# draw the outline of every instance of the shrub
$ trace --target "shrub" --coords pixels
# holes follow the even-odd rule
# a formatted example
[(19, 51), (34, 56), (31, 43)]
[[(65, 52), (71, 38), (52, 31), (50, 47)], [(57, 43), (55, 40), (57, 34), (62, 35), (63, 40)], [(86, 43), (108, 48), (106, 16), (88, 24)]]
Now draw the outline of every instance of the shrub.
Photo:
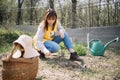
[(21, 34), (25, 34), (31, 36), (32, 34), (25, 32), (19, 31), (13, 28), (0, 28), (0, 54), (2, 51), (2, 53), (7, 51), (11, 49), (13, 41), (14, 42), (17, 38), (18, 40), (18, 38)]
[(77, 44), (77, 42), (74, 46), (75, 51), (77, 52), (79, 56), (85, 56), (86, 54), (86, 49), (84, 44)]
[(8, 30), (4, 28), (1, 28), (0, 31), (0, 54), (1, 52), (5, 52), (9, 50), (10, 50), (11, 46), (13, 42), (14, 41), (19, 37), (20, 33), (16, 30)]
[(1, 46), (6, 44), (9, 43), (10, 44), (11, 43), (19, 37), (19, 34), (13, 31), (1, 31), (0, 36), (0, 44)]

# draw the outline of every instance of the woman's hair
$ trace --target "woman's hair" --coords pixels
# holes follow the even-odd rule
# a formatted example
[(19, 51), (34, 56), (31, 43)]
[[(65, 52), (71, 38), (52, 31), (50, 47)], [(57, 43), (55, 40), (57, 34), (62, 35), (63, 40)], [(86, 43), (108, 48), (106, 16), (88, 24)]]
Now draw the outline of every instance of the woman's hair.
[(56, 23), (57, 17), (56, 11), (52, 9), (48, 9), (45, 14), (44, 21), (44, 30), (48, 30), (48, 24), (47, 19), (51, 19), (49, 18), (55, 19), (55, 22), (53, 24), (53, 28), (52, 29), (53, 31)]

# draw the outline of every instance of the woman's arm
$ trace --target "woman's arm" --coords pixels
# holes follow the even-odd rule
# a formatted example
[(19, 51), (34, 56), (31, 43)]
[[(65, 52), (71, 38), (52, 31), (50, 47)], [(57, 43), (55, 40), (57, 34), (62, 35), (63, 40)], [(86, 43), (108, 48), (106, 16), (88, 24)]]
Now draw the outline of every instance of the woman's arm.
[(62, 39), (63, 37), (64, 39), (64, 34), (65, 30), (61, 25), (60, 21), (58, 24), (58, 32)]
[(44, 45), (42, 42), (42, 41), (44, 34), (44, 27), (43, 23), (40, 23), (39, 27), (38, 25), (38, 29), (36, 35), (35, 34), (36, 39), (36, 43), (38, 50), (40, 50), (45, 53), (49, 53), (49, 51)]
[(60, 22), (58, 20), (58, 31), (60, 31), (62, 29), (64, 32), (65, 30), (62, 26)]

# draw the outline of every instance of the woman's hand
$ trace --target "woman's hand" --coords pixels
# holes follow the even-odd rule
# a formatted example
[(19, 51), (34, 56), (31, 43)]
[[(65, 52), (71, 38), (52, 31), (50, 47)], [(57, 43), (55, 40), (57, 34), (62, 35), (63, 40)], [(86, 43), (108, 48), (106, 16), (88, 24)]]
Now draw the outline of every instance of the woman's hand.
[(61, 38), (64, 38), (64, 31), (61, 29), (59, 32)]

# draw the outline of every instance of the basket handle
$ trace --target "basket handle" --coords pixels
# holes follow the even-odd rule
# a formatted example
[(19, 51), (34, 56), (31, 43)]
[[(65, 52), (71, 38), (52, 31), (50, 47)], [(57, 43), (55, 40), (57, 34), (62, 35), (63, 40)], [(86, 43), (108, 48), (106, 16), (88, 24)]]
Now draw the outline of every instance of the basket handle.
[(8, 59), (11, 59), (13, 54), (16, 47), (16, 45), (13, 45), (12, 50), (11, 48), (10, 55), (9, 54)]

